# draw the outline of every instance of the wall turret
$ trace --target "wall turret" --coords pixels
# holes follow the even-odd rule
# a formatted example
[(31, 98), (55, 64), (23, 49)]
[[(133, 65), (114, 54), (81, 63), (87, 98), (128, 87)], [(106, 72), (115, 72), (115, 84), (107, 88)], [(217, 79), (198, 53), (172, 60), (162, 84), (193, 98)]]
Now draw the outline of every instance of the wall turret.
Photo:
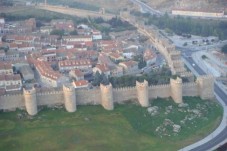
[(105, 8), (100, 8), (99, 10), (100, 14), (105, 14)]
[(38, 110), (37, 112), (37, 106), (36, 91), (34, 87), (33, 88), (28, 90), (24, 89), (23, 88), (23, 93), (25, 101), (25, 104), (26, 110), (30, 116), (31, 114), (32, 116), (37, 114)]
[(149, 106), (149, 102), (148, 87), (148, 83), (145, 79), (145, 81), (141, 83), (137, 81), (136, 81), (137, 97), (139, 102), (142, 107), (147, 107)]
[(198, 85), (199, 97), (200, 95), (201, 99), (210, 99), (214, 97), (214, 77), (210, 75), (206, 75), (208, 76), (201, 76), (197, 78), (196, 82)]
[(110, 83), (111, 84), (107, 85), (100, 84), (101, 94), (101, 103), (103, 107), (107, 110), (113, 110), (114, 108), (113, 99), (113, 95), (112, 84)]
[(64, 99), (65, 103), (65, 107), (68, 112), (75, 112), (76, 110), (76, 99), (75, 88), (70, 85), (64, 85), (63, 87)]
[(178, 77), (177, 77), (176, 81), (175, 79), (170, 79), (171, 91), (171, 96), (175, 103), (180, 103), (184, 102), (182, 100), (182, 79)]

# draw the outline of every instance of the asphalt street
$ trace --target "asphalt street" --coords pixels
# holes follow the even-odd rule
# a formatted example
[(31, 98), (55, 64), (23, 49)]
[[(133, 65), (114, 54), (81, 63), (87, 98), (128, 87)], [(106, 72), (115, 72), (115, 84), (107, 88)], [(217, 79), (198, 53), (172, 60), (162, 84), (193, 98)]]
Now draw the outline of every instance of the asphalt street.
[[(217, 145), (227, 138), (227, 126), (222, 132), (211, 140), (204, 144), (191, 150), (192, 151), (204, 151), (208, 150), (213, 147)], [(226, 106), (227, 104), (227, 96), (220, 87), (216, 84), (214, 86), (214, 90), (217, 95), (222, 99)], [(206, 75), (206, 74), (196, 63), (192, 58), (188, 57), (184, 57), (184, 59), (188, 61), (191, 64), (196, 64), (192, 67), (198, 72), (199, 75)]]

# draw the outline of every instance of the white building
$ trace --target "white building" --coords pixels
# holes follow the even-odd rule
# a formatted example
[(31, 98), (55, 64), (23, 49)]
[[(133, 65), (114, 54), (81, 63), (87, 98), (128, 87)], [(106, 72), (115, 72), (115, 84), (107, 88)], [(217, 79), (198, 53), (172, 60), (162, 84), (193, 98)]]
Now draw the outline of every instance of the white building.
[(180, 15), (187, 16), (202, 17), (224, 17), (224, 11), (218, 11), (214, 12), (206, 10), (207, 11), (199, 10), (194, 10), (178, 9), (173, 9), (172, 12), (173, 15)]
[(5, 24), (5, 19), (4, 18), (0, 18), (0, 24)]
[(22, 81), (20, 75), (18, 74), (14, 75), (0, 75), (0, 87), (5, 89), (6, 91), (10, 91), (21, 90), (22, 85)]
[(0, 66), (0, 75), (12, 75), (13, 74), (13, 70), (12, 65), (7, 63), (2, 63), (1, 61)]
[(77, 36), (63, 36), (63, 40), (67, 42), (92, 42), (92, 36), (87, 36), (79, 35)]
[(149, 66), (156, 63), (156, 60), (157, 56), (155, 55), (156, 54), (151, 51), (153, 50), (149, 50), (149, 49), (145, 51), (143, 56), (144, 60), (145, 61), (146, 61), (147, 66)]
[(68, 71), (75, 69), (79, 69), (83, 71), (91, 70), (92, 68), (92, 62), (90, 60), (86, 59), (82, 59), (78, 60), (69, 60), (59, 61), (59, 69), (61, 72)]
[(106, 77), (109, 77), (110, 75), (110, 69), (108, 68), (109, 67), (103, 64), (99, 65), (95, 65), (97, 66), (93, 68), (93, 73), (96, 74), (94, 73), (99, 72), (101, 75), (102, 73), (105, 74)]
[(123, 67), (124, 73), (127, 74), (132, 74), (137, 73), (139, 69), (138, 66), (138, 62), (134, 61), (125, 61), (127, 62), (123, 62), (119, 63), (119, 66)]
[(94, 30), (92, 32), (92, 39), (95, 40), (102, 40), (102, 35), (100, 31)]
[(72, 70), (69, 72), (69, 76), (77, 80), (77, 81), (82, 80), (84, 80), (84, 73), (78, 69), (74, 69), (76, 70)]

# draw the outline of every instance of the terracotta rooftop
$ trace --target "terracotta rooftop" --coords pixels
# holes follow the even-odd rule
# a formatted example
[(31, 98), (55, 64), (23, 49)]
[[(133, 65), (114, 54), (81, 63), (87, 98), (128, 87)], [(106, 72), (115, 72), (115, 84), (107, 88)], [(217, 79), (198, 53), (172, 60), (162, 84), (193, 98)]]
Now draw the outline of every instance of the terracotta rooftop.
[(145, 51), (143, 56), (144, 56), (145, 61), (146, 60), (149, 60), (155, 58), (156, 57), (155, 53), (152, 52), (152, 50), (149, 50), (149, 49)]
[(97, 68), (103, 72), (111, 71), (110, 70), (107, 66), (103, 64), (98, 64), (100, 65), (96, 65), (96, 69)]
[(1, 61), (0, 66), (0, 70), (7, 70), (12, 69), (12, 65), (9, 63), (2, 63)]
[(59, 72), (55, 71), (51, 68), (50, 64), (46, 63), (48, 62), (43, 62), (37, 61), (35, 64), (36, 68), (42, 76), (44, 76), (53, 80), (57, 80), (62, 76)]
[(79, 86), (85, 86), (89, 84), (90, 83), (86, 80), (80, 80), (78, 81), (74, 81), (73, 84), (78, 87)]
[(76, 70), (72, 70), (72, 71), (75, 75), (79, 77), (84, 76), (84, 73), (78, 69), (74, 69)]
[(127, 62), (123, 62), (119, 63), (122, 64), (128, 67), (132, 67), (138, 64), (136, 61), (125, 61)]
[(122, 56), (117, 53), (113, 52), (109, 54), (109, 56), (116, 59), (121, 58), (121, 57)]
[(0, 75), (0, 81), (16, 81), (21, 80), (21, 78), (19, 74), (14, 74), (16, 75)]
[(59, 67), (63, 67), (76, 66), (87, 66), (85, 65), (89, 66), (92, 65), (91, 61), (87, 59), (82, 59), (78, 60), (69, 60), (59, 61)]

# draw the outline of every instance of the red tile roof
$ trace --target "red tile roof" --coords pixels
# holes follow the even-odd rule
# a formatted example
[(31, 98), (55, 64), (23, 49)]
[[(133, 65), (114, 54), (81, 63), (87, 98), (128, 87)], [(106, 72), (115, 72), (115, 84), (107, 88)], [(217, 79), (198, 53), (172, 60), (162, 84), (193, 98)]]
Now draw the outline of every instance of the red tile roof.
[(46, 62), (44, 62), (36, 61), (35, 65), (37, 69), (41, 75), (51, 79), (53, 80), (57, 80), (62, 76), (59, 72), (55, 71), (51, 68), (50, 64), (49, 64)]
[(128, 67), (132, 67), (136, 65), (137, 65), (139, 64), (135, 61), (125, 61), (127, 62), (122, 62), (119, 64), (123, 64)]
[(81, 86), (85, 86), (89, 84), (90, 83), (86, 80), (78, 80), (80, 81), (75, 81), (73, 82), (75, 86), (78, 86), (76, 87)]
[(21, 78), (19, 74), (14, 74), (16, 75), (0, 75), (0, 81), (17, 81), (21, 80)]
[(113, 52), (108, 55), (111, 57), (117, 59), (122, 58), (120, 57), (122, 56), (117, 53), (115, 53)]
[(79, 77), (84, 76), (84, 73), (78, 69), (74, 69), (76, 70), (72, 70), (72, 71), (75, 75)]
[(92, 65), (92, 64), (90, 60), (86, 59), (81, 59), (79, 60), (69, 60), (59, 61), (59, 67), (63, 67), (78, 66), (87, 66), (85, 65), (90, 66)]
[(97, 67), (100, 71), (105, 72), (110, 71), (110, 70), (106, 65), (102, 64), (98, 65), (96, 65), (96, 69)]
[(0, 70), (7, 70), (12, 69), (12, 67), (11, 63), (2, 63), (1, 61), (0, 66)]

